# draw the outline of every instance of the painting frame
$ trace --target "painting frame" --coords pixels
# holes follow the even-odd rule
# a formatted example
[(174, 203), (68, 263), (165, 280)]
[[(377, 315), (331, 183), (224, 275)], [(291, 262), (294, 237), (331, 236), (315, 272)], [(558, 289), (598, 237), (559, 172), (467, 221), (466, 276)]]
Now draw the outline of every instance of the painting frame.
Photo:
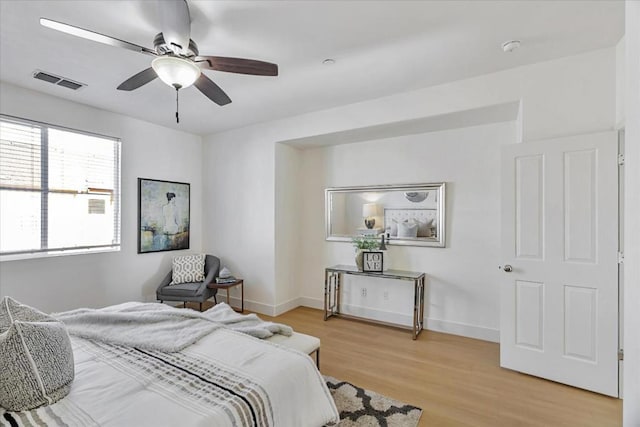
[(138, 178), (138, 219), (137, 250), (138, 254), (190, 249), (190, 183), (144, 178)]

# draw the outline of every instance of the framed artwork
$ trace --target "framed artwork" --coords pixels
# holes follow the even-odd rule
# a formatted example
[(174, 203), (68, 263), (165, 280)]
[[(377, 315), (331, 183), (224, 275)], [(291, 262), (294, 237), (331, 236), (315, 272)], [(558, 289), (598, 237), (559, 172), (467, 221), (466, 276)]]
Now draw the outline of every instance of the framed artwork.
[(363, 272), (383, 272), (383, 252), (377, 251), (363, 251)]
[(138, 253), (143, 253), (189, 249), (190, 239), (190, 184), (142, 178), (138, 178)]

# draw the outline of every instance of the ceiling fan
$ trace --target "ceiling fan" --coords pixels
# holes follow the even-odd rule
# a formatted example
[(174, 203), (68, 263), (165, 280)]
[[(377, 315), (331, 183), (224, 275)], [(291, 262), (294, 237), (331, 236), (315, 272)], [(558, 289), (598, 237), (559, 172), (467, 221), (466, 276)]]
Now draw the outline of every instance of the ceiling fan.
[[(176, 90), (176, 104), (179, 90), (193, 85), (212, 101), (221, 106), (228, 104), (232, 101), (223, 90), (202, 72), (203, 69), (262, 76), (278, 76), (278, 66), (272, 63), (250, 59), (214, 56), (200, 56), (196, 43), (190, 37), (191, 20), (188, 6), (186, 0), (158, 0), (157, 3), (161, 18), (161, 32), (154, 37), (154, 49), (151, 49), (75, 26), (44, 18), (40, 18), (41, 25), (82, 38), (146, 54), (154, 57), (150, 67), (138, 73), (126, 80), (117, 87), (118, 90), (132, 91), (152, 81), (157, 77)], [(178, 111), (175, 118), (179, 122)]]

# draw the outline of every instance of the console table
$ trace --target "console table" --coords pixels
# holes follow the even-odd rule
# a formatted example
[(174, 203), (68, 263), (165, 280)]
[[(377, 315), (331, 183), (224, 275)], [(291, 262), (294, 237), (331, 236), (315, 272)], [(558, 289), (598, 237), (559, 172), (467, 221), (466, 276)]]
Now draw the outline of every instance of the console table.
[[(386, 270), (381, 273), (377, 272), (364, 272), (357, 269), (357, 267), (348, 265), (336, 265), (325, 269), (324, 308), (324, 319), (325, 321), (334, 316), (368, 321), (381, 324), (409, 329), (412, 329), (412, 338), (415, 340), (423, 328), (425, 273), (396, 270)], [(340, 303), (341, 285), (344, 274), (381, 278), (413, 281), (414, 285), (414, 293), (413, 324), (411, 328), (401, 325), (393, 324), (340, 313)]]

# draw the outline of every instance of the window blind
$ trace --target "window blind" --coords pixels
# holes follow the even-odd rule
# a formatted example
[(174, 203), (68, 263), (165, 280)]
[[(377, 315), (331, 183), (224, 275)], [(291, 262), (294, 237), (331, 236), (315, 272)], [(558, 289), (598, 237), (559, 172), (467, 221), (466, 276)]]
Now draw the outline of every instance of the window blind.
[(120, 141), (116, 139), (0, 115), (0, 256), (36, 253), (74, 253), (94, 250), (100, 248), (118, 248), (120, 244)]

